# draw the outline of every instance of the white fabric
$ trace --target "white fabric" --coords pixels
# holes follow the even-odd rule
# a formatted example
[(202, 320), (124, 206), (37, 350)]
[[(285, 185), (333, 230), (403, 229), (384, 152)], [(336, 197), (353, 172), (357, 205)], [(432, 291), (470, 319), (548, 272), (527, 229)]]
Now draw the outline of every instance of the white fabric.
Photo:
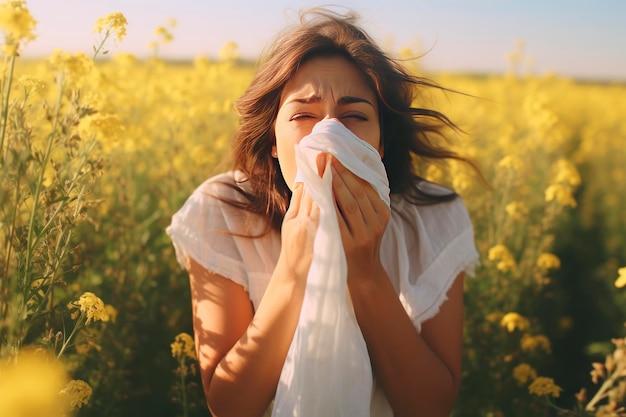
[[(461, 199), (430, 205), (413, 205), (398, 195), (391, 195), (391, 216), (381, 244), (381, 261), (404, 307), (418, 331), (423, 322), (436, 315), (446, 298), (446, 292), (460, 271), (472, 276), (478, 261), (470, 219)], [(179, 263), (185, 268), (189, 256), (208, 270), (219, 274), (241, 285), (248, 293), (254, 309), (258, 309), (280, 253), (280, 234), (276, 230), (253, 239), (235, 235), (256, 234), (264, 228), (264, 221), (261, 217), (244, 212), (215, 198), (243, 200), (242, 196), (226, 184), (236, 185), (249, 191), (246, 179), (239, 171), (220, 174), (207, 180), (194, 191), (178, 212), (174, 214), (167, 232), (172, 239)], [(371, 417), (389, 417), (393, 415), (382, 390), (374, 380), (371, 407)], [(446, 189), (424, 181), (420, 186), (430, 193), (447, 193)], [(399, 250), (398, 241), (406, 248), (404, 252)], [(271, 405), (266, 415), (271, 413)]]
[(296, 182), (302, 182), (305, 190), (320, 208), (320, 220), (314, 243), (313, 256), (298, 324), (282, 370), (274, 404), (272, 417), (321, 416), (352, 417), (370, 416), (369, 400), (372, 392), (372, 379), (371, 368), (367, 347), (354, 313), (347, 290), (347, 266), (332, 195), (332, 171), (327, 166), (321, 178), (318, 173), (316, 159), (321, 152), (331, 153), (349, 170), (373, 185), (388, 206), (390, 201), (387, 176), (378, 151), (366, 142), (360, 139), (336, 119), (326, 119), (316, 124), (311, 133), (294, 146), (297, 169)]

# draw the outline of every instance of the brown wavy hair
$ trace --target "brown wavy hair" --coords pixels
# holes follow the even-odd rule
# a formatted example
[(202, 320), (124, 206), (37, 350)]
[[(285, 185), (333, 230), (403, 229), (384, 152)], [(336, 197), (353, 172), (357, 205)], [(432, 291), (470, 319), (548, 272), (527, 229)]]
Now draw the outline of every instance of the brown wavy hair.
[(445, 128), (458, 129), (446, 116), (435, 110), (412, 107), (414, 99), (418, 100), (423, 88), (446, 89), (429, 80), (412, 75), (398, 62), (381, 50), (367, 33), (356, 24), (358, 17), (353, 11), (343, 15), (328, 10), (316, 8), (300, 13), (300, 24), (280, 34), (267, 50), (249, 87), (236, 104), (240, 119), (240, 125), (234, 137), (233, 155), (234, 169), (242, 172), (246, 178), (246, 191), (235, 184), (235, 189), (244, 196), (243, 200), (227, 202), (238, 207), (261, 215), (267, 219), (271, 228), (279, 230), (292, 193), (282, 176), (278, 162), (270, 153), (275, 142), (274, 125), (283, 88), (303, 63), (309, 59), (320, 56), (344, 56), (360, 69), (378, 98), (381, 135), (384, 151), (383, 162), (389, 179), (391, 194), (403, 194), (413, 204), (430, 204), (451, 200), (457, 197), (456, 193), (432, 195), (422, 190), (418, 185), (424, 180), (415, 173), (414, 162), (420, 159), (443, 159), (450, 158), (464, 161), (474, 166), (472, 162), (450, 150), (432, 142), (432, 134), (442, 135)]

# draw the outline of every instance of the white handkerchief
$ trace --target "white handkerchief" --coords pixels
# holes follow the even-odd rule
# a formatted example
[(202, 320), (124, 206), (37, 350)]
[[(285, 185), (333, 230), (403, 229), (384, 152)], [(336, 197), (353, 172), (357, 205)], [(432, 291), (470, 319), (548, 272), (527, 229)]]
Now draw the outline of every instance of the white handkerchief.
[(277, 417), (316, 417), (321, 416), (344, 417), (356, 417), (369, 416), (372, 393), (372, 372), (366, 345), (356, 319), (347, 288), (347, 266), (332, 196), (332, 171), (326, 168), (321, 178), (317, 172), (316, 157), (321, 152), (331, 153), (350, 171), (372, 184), (386, 204), (390, 204), (388, 179), (378, 151), (369, 144), (359, 138), (336, 119), (319, 121), (308, 136), (304, 137), (295, 147), (297, 169), (296, 182), (302, 182), (305, 189), (320, 208), (320, 223), (315, 237), (313, 258), (307, 279), (306, 289), (298, 324), (279, 381), (272, 416)]

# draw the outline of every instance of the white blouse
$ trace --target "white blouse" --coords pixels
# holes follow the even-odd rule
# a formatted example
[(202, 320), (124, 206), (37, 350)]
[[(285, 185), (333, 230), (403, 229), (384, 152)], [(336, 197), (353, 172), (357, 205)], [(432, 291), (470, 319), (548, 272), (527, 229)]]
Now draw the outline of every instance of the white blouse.
[[(381, 244), (381, 261), (396, 291), (403, 306), (417, 330), (421, 330), (422, 323), (437, 314), (442, 304), (447, 298), (446, 293), (460, 272), (464, 272), (471, 276), (480, 260), (475, 247), (472, 224), (461, 198), (431, 205), (414, 205), (398, 195), (392, 195), (390, 219)], [(246, 190), (243, 174), (239, 172), (227, 172), (210, 178), (197, 188), (172, 219), (171, 225), (166, 230), (173, 242), (179, 263), (185, 268), (189, 256), (209, 271), (218, 274), (239, 284), (247, 292), (255, 310), (259, 305), (274, 269), (280, 253), (280, 233), (274, 230), (253, 239), (244, 235), (260, 235), (265, 230), (265, 221), (259, 216), (234, 207), (214, 197), (244, 202), (244, 197), (224, 183), (235, 184)], [(424, 181), (420, 187), (429, 194), (448, 193), (447, 189)], [(380, 415), (374, 412), (376, 398), (386, 403), (380, 387), (376, 386), (372, 406), (372, 415)]]

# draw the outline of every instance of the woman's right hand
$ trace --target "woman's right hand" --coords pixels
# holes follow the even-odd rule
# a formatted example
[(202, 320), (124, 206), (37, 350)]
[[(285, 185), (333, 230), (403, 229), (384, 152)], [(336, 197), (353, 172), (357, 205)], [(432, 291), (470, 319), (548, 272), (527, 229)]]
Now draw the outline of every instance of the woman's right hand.
[(299, 280), (306, 280), (313, 256), (313, 247), (315, 235), (318, 227), (320, 211), (318, 206), (314, 202), (312, 198), (304, 189), (303, 183), (297, 182), (294, 188), (289, 207), (284, 218), (281, 231), (281, 252), (278, 262), (283, 264), (291, 276)]

